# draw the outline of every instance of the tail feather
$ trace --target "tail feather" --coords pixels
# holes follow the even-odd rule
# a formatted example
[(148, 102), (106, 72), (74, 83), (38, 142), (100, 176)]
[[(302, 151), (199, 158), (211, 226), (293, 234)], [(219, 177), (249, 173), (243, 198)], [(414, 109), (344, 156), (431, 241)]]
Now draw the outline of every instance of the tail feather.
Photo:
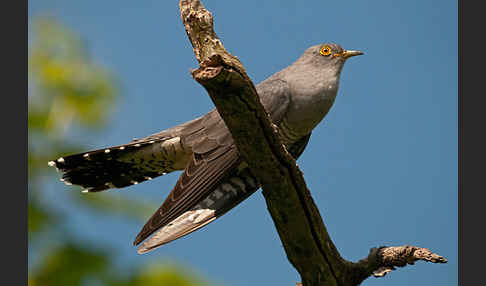
[(164, 138), (134, 141), (128, 144), (116, 146), (62, 157), (54, 161), (49, 161), (49, 166), (54, 166), (63, 172), (62, 181), (69, 185), (73, 184), (82, 186), (86, 192), (96, 192), (106, 190), (112, 188), (121, 188), (140, 183), (179, 169), (184, 166), (188, 156), (188, 152), (181, 145), (179, 136), (171, 138)]

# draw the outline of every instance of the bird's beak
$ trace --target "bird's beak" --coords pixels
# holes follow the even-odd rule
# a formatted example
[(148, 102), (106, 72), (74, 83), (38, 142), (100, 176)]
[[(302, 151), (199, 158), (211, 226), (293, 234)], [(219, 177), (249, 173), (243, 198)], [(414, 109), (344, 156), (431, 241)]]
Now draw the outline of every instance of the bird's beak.
[(360, 51), (354, 50), (346, 50), (340, 55), (345, 59), (355, 56), (362, 55), (364, 54), (364, 53)]

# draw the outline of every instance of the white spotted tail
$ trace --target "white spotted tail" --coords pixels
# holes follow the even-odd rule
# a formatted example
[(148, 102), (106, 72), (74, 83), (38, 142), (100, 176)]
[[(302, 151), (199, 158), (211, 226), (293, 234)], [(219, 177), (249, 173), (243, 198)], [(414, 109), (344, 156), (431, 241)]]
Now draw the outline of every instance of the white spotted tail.
[(84, 188), (83, 192), (96, 192), (114, 188), (121, 188), (140, 183), (168, 173), (177, 170), (183, 170), (187, 162), (192, 151), (184, 149), (179, 136), (170, 138), (161, 138), (155, 139), (151, 138), (138, 140), (127, 144), (61, 157), (54, 161), (50, 161), (48, 165), (56, 168), (63, 173), (61, 181), (68, 185), (78, 185)]

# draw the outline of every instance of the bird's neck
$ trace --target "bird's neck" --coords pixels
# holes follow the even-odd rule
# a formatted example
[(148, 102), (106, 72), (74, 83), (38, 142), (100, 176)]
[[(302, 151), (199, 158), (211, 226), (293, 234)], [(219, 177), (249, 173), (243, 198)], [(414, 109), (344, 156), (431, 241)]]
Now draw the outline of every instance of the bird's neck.
[[(330, 110), (335, 100), (338, 91), (340, 71), (330, 71), (313, 69), (307, 66), (301, 70), (295, 70), (286, 74), (291, 74), (293, 77), (285, 79), (289, 84), (292, 90), (291, 103), (284, 119), (281, 124), (283, 129), (286, 129), (288, 134), (292, 134), (292, 140), (300, 136), (304, 136), (311, 132), (322, 120)], [(298, 65), (289, 68), (301, 69)]]

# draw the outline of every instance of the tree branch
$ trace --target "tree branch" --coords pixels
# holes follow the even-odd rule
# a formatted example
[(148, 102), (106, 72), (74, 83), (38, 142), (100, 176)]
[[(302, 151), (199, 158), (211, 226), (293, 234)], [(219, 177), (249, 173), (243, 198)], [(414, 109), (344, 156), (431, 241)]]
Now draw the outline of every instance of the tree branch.
[(388, 259), (390, 252), (383, 248), (366, 259), (356, 263), (348, 262), (341, 257), (330, 237), (307, 187), (302, 173), (297, 166), (295, 161), (282, 144), (278, 133), (278, 129), (272, 122), (261, 104), (255, 88), (238, 58), (228, 53), (213, 30), (213, 18), (210, 12), (206, 10), (199, 0), (180, 0), (181, 18), (200, 65), (198, 69), (191, 71), (193, 76), (208, 92), (217, 109), (230, 131), (241, 156), (247, 163), (251, 171), (261, 184), (266, 203), (286, 252), (288, 259), (301, 275), (303, 285), (357, 285), (375, 272), (386, 273), (380, 268), (392, 269), (398, 259)]

